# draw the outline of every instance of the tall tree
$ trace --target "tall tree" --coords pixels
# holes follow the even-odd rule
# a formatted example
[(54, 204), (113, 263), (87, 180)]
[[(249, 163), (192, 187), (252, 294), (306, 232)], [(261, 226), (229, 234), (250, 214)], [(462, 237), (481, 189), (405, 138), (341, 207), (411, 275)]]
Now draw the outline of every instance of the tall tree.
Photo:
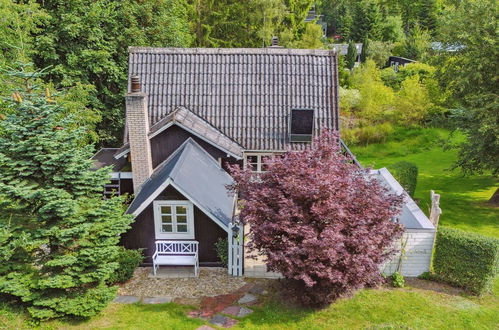
[(449, 7), (442, 15), (439, 39), (443, 41), (443, 50), (440, 55), (439, 78), (442, 85), (452, 92), (455, 106), (464, 109), (457, 114), (458, 122), (458, 127), (466, 133), (467, 139), (460, 147), (459, 158), (457, 165), (466, 173), (490, 171), (497, 176), (499, 172), (499, 103), (497, 91), (499, 90), (499, 61), (498, 31), (499, 13), (499, 4), (493, 0), (467, 0), (454, 7)]
[(282, 0), (250, 0), (246, 1), (228, 0), (189, 0), (193, 21), (191, 27), (195, 37), (194, 45), (202, 47), (258, 47), (269, 46), (272, 36), (278, 35), (286, 15), (286, 7)]
[(427, 53), (430, 48), (431, 42), (431, 37), (429, 33), (418, 25), (416, 25), (411, 31), (403, 43), (402, 54), (399, 55), (415, 60), (421, 60), (425, 57)]
[(242, 170), (235, 166), (231, 171), (237, 183), (234, 187), (242, 198), (241, 220), (249, 225), (249, 246), (255, 254), (264, 255), (268, 269), (282, 274), (296, 291), (294, 295), (304, 303), (312, 305), (326, 305), (341, 295), (366, 285), (373, 285), (381, 282), (380, 267), (388, 258), (393, 250), (393, 243), (402, 233), (402, 226), (391, 220), (399, 213), (402, 198), (391, 194), (375, 180), (369, 180), (369, 171), (360, 169), (341, 154), (337, 137), (327, 131), (304, 151), (287, 153), (267, 161), (268, 171), (255, 180), (250, 170)]
[(382, 18), (378, 3), (374, 0), (364, 0), (356, 3), (354, 11), (354, 21), (352, 33), (352, 37), (354, 41), (358, 42), (362, 42), (363, 39), (367, 37), (373, 40), (379, 40), (381, 36), (382, 24)]
[(40, 6), (51, 16), (43, 31), (37, 33), (35, 47), (35, 62), (39, 68), (54, 67), (50, 74), (44, 78), (54, 82), (57, 87), (71, 86), (77, 83), (94, 86), (95, 90), (91, 107), (102, 114), (103, 119), (98, 128), (102, 143), (119, 145), (124, 121), (124, 103), (122, 95), (126, 92), (128, 52), (128, 46), (189, 46), (191, 42), (187, 17), (187, 8), (184, 0), (154, 0), (148, 1), (126, 0), (122, 1), (100, 0), (93, 1), (77, 0), (72, 1), (58, 0), (39, 0)]
[(365, 62), (370, 53), (370, 43), (368, 38), (366, 37), (365, 37), (362, 44), (362, 48), (360, 56), (360, 60), (363, 64)]
[(357, 60), (358, 55), (357, 52), (356, 44), (352, 41), (350, 41), (348, 45), (348, 47), (346, 57), (346, 67), (351, 70), (352, 69), (353, 69)]
[(47, 89), (43, 92), (35, 80), (41, 74), (24, 70), (10, 73), (13, 77), (24, 81), (24, 88), (15, 91), (3, 105), (8, 108), (7, 115), (0, 123), (0, 196), (11, 206), (17, 206), (17, 211), (21, 216), (10, 219), (0, 218), (0, 293), (15, 298), (27, 307), (29, 312), (34, 318), (43, 319), (66, 316), (85, 317), (94, 315), (105, 307), (115, 294), (115, 288), (106, 286), (105, 281), (115, 270), (117, 265), (114, 261), (120, 234), (128, 228), (132, 218), (123, 214), (124, 209), (121, 198), (103, 200), (99, 192), (109, 179), (110, 169), (92, 170), (92, 146), (81, 146), (84, 131), (75, 124), (75, 117), (68, 114)]
[(431, 33), (429, 34), (435, 35), (437, 31), (437, 18), (438, 12), (436, 0), (421, 0), (420, 4), (419, 13), (419, 22), (421, 26), (425, 29)]

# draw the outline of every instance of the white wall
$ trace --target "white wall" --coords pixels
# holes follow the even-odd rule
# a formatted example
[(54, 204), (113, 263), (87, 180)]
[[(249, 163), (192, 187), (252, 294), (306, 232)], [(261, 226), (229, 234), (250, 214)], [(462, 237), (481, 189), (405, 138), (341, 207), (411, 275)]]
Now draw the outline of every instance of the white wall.
[[(430, 267), (433, 244), (435, 236), (435, 231), (425, 230), (406, 230), (401, 239), (395, 242), (397, 248), (400, 250), (401, 241), (402, 242), (408, 241), (405, 247), (405, 253), (402, 259), (401, 271), (402, 275), (412, 277), (417, 276), (425, 272), (429, 271)], [(391, 258), (391, 261), (385, 264), (382, 268), (382, 272), (386, 275), (392, 275), (396, 270), (400, 259), (401, 253), (399, 252)]]

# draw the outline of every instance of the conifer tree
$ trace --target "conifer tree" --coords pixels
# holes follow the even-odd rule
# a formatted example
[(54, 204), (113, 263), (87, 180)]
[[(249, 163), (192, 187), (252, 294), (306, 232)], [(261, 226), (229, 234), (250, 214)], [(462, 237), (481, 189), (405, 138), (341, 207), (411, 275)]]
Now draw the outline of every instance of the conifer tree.
[(356, 44), (352, 41), (350, 41), (348, 47), (346, 57), (346, 64), (347, 68), (351, 70), (354, 66), (357, 59), (357, 51)]
[(362, 47), (361, 53), (360, 56), (360, 60), (363, 64), (364, 63), (369, 55), (369, 39), (366, 37), (363, 42)]
[(15, 298), (26, 306), (31, 316), (37, 319), (46, 319), (65, 316), (88, 317), (96, 314), (115, 296), (115, 288), (106, 286), (105, 281), (118, 265), (114, 260), (118, 250), (119, 235), (128, 228), (132, 218), (123, 214), (122, 198), (103, 200), (100, 193), (104, 184), (109, 180), (109, 169), (92, 171), (92, 146), (82, 146), (81, 142), (84, 132), (74, 124), (74, 116), (68, 115), (47, 89), (43, 91), (36, 82), (41, 77), (41, 72), (30, 72), (25, 65), (21, 71), (9, 73), (13, 80), (20, 79), (23, 83), (23, 88), (15, 91), (10, 98), (4, 100), (2, 106), (7, 108), (0, 122), (0, 196), (11, 205), (15, 205), (22, 216), (6, 220), (0, 218), (0, 293)]

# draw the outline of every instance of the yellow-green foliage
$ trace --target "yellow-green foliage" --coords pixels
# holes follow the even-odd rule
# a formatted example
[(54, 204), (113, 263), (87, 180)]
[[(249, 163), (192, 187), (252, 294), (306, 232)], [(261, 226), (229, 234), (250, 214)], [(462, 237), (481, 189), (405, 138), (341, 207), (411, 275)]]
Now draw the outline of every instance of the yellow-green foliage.
[(397, 101), (395, 105), (396, 109), (394, 113), (396, 122), (399, 124), (406, 126), (415, 125), (419, 124), (424, 119), (432, 105), (426, 87), (420, 82), (420, 78), (418, 74), (406, 78), (402, 83), (400, 90), (397, 95)]
[(367, 60), (366, 63), (353, 72), (352, 83), (353, 87), (359, 90), (361, 97), (358, 107), (358, 116), (372, 123), (376, 123), (383, 122), (386, 117), (393, 109), (393, 105), (395, 98), (395, 92), (389, 87), (384, 85), (381, 79), (380, 71), (372, 60)]

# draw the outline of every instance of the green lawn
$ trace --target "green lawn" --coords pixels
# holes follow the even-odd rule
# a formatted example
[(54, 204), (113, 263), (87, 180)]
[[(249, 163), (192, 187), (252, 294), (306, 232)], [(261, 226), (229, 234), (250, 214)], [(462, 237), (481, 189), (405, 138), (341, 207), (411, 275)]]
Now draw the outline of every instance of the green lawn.
[(440, 144), (440, 140), (448, 136), (448, 132), (440, 129), (415, 129), (399, 131), (392, 140), (382, 144), (370, 145), (366, 147), (355, 147), (351, 149), (363, 165), (378, 168), (388, 166), (396, 162), (403, 160), (415, 163), (419, 169), (418, 183), (415, 195), (422, 210), (428, 214), (430, 203), (430, 190), (434, 190), (441, 195), (441, 206), (443, 213), (440, 219), (440, 225), (453, 227), (468, 231), (473, 231), (487, 236), (499, 237), (499, 208), (485, 204), (498, 186), (498, 180), (489, 175), (476, 175), (464, 177), (459, 170), (449, 170), (456, 159), (457, 152), (453, 150), (444, 151)]
[[(234, 329), (393, 329), (495, 329), (499, 323), (499, 288), (496, 284), (496, 295), (488, 295), (481, 298), (440, 293), (408, 287), (401, 289), (368, 289), (359, 291), (352, 298), (342, 299), (325, 309), (319, 310), (309, 310), (286, 307), (271, 299), (261, 307), (254, 307), (255, 312), (242, 320)], [(188, 318), (185, 313), (189, 308), (173, 304), (151, 305), (134, 304), (130, 305), (110, 304), (102, 314), (87, 322), (75, 322), (53, 321), (41, 324), (40, 329), (195, 329), (205, 323)], [(0, 305), (0, 328), (9, 329), (25, 329), (34, 328), (31, 324), (27, 323), (22, 313), (13, 311), (7, 307)]]

